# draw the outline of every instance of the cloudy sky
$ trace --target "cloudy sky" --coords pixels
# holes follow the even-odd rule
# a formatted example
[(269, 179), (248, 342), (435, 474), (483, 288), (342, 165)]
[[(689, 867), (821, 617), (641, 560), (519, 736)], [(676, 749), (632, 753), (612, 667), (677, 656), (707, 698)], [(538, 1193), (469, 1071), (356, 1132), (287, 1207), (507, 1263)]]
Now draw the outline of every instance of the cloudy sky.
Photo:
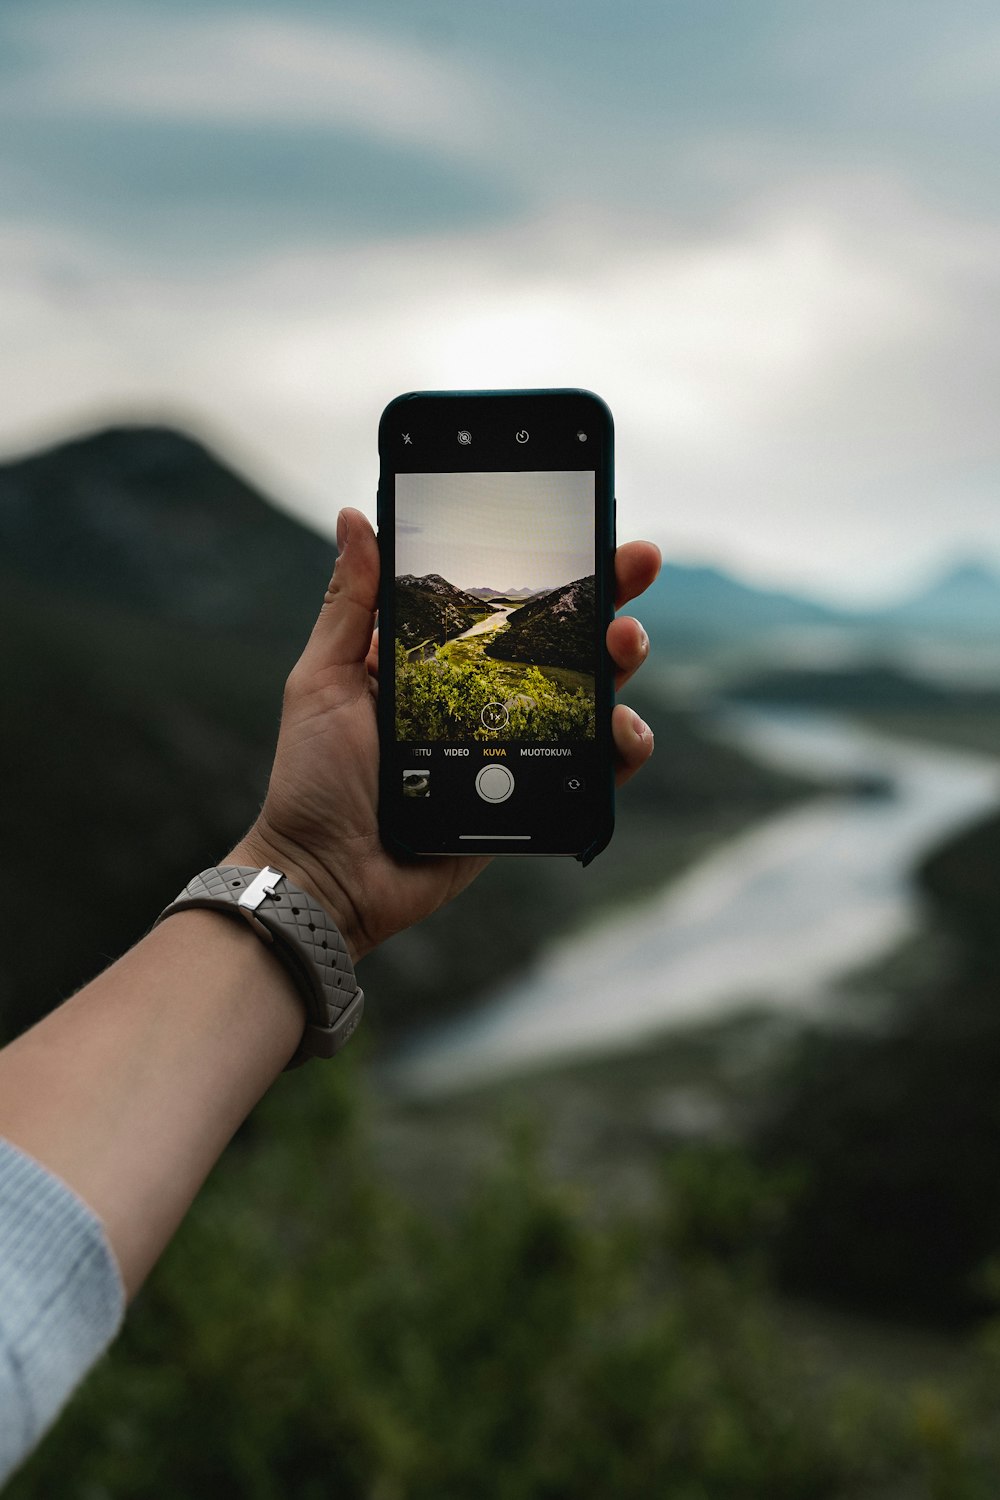
[(993, 0), (628, 0), (512, 0), (484, 6), (447, 0), (128, 0), (3, 0), (0, 20), (0, 452), (14, 453), (107, 419), (156, 417), (194, 428), (325, 531), (343, 500), (374, 512), (376, 426), (382, 405), (404, 389), (581, 384), (604, 395), (617, 417), (620, 534), (652, 534), (674, 557), (714, 559), (751, 577), (858, 599), (900, 589), (957, 554), (1000, 559), (1000, 13)]
[[(438, 573), (461, 589), (491, 588), (495, 590), (552, 589), (595, 573), (593, 474), (582, 471), (550, 473), (525, 471), (520, 473), (399, 474), (396, 481), (396, 575)], [(471, 533), (468, 521), (470, 502), (476, 517), (476, 529)]]

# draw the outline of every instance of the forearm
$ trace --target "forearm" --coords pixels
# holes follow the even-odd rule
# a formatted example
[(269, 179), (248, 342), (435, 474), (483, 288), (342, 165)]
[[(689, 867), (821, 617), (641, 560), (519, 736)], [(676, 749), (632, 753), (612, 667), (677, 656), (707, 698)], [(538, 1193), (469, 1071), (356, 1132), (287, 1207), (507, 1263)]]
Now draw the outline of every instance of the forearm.
[(102, 1220), (131, 1297), (164, 1248), (228, 1140), (294, 1052), (303, 1028), (303, 1007), (287, 974), (248, 927), (213, 912), (189, 911), (170, 917), (110, 968), (0, 1053), (0, 1133), (66, 1181)]
[[(65, 1180), (102, 1220), (130, 1296), (140, 1286), (236, 1128), (296, 1050), (305, 1024), (304, 1008), (287, 973), (247, 926), (219, 913), (195, 910), (173, 915), (102, 975), (0, 1054), (0, 1133)], [(313, 632), (287, 683), (275, 762), (260, 819), (225, 862), (258, 866), (267, 861), (313, 896), (338, 926), (354, 961), (385, 938), (426, 916), (458, 893), (486, 864), (482, 858), (395, 861), (379, 843), (376, 808), (378, 753), (372, 635), (378, 595), (379, 557), (375, 536), (364, 515), (350, 510), (337, 521), (340, 556)], [(626, 779), (649, 757), (653, 737), (619, 704), (612, 718), (619, 781)], [(616, 553), (619, 605), (650, 584), (660, 563), (655, 547), (636, 543)], [(623, 616), (608, 629), (608, 645), (622, 683), (638, 668), (649, 646), (637, 622)]]

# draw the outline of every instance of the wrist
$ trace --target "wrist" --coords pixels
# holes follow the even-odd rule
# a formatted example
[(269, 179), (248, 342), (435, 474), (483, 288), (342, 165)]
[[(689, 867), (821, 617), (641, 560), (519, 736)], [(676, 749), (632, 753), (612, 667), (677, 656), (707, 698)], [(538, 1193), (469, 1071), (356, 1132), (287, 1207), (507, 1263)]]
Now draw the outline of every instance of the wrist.
[[(333, 1058), (354, 1034), (364, 1010), (364, 995), (357, 983), (350, 952), (339, 929), (316, 897), (267, 861), (264, 866), (242, 863), (208, 867), (191, 878), (177, 897), (164, 908), (157, 919), (157, 926), (193, 909), (220, 913), (228, 920), (247, 925), (285, 968), (305, 1004), (306, 1016), (299, 1043), (286, 1066), (292, 1069), (314, 1057)], [(242, 846), (234, 853), (258, 856), (258, 848)]]
[[(171, 942), (204, 977), (196, 988), (210, 1003), (202, 1002), (202, 1018), (215, 1043), (225, 1037), (225, 1054), (238, 1054), (243, 1067), (247, 1048), (256, 1050), (255, 1065), (267, 1068), (267, 1082), (286, 1064), (301, 1037), (304, 1018), (303, 1000), (287, 970), (250, 929), (248, 925), (207, 910), (194, 908), (174, 914), (169, 921), (154, 926), (143, 941), (159, 944), (172, 961)], [(248, 1012), (253, 1014), (254, 1025), (245, 1025)], [(208, 982), (209, 966), (218, 978)], [(194, 1039), (204, 1048), (204, 1039), (195, 1034)]]
[(353, 964), (372, 946), (363, 941), (361, 926), (353, 903), (320, 863), (308, 853), (287, 841), (273, 837), (257, 822), (219, 863), (263, 868), (266, 864), (279, 869), (290, 883), (301, 888), (321, 905), (340, 932)]

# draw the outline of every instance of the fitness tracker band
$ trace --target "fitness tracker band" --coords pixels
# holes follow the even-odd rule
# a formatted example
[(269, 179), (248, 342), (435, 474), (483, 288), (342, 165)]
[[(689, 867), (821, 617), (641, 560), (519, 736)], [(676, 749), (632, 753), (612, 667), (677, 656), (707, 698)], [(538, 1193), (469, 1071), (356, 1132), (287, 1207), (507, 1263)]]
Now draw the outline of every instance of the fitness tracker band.
[(343, 937), (324, 909), (307, 893), (289, 883), (281, 872), (271, 867), (222, 866), (201, 871), (159, 916), (154, 926), (175, 913), (194, 908), (212, 909), (247, 923), (288, 971), (305, 1003), (307, 1018), (302, 1040), (285, 1068), (293, 1068), (313, 1057), (332, 1057), (343, 1048), (361, 1021), (364, 1002)]

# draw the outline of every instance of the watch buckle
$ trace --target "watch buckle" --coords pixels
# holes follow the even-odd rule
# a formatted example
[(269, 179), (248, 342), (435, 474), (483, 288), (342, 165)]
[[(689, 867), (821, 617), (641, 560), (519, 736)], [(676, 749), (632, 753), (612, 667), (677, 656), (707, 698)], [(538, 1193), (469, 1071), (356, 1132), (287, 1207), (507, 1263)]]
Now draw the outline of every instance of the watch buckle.
[(260, 937), (269, 944), (273, 944), (273, 936), (256, 915), (257, 910), (266, 898), (274, 896), (277, 883), (285, 878), (283, 873), (269, 866), (260, 869), (253, 880), (244, 890), (237, 901), (238, 909)]

